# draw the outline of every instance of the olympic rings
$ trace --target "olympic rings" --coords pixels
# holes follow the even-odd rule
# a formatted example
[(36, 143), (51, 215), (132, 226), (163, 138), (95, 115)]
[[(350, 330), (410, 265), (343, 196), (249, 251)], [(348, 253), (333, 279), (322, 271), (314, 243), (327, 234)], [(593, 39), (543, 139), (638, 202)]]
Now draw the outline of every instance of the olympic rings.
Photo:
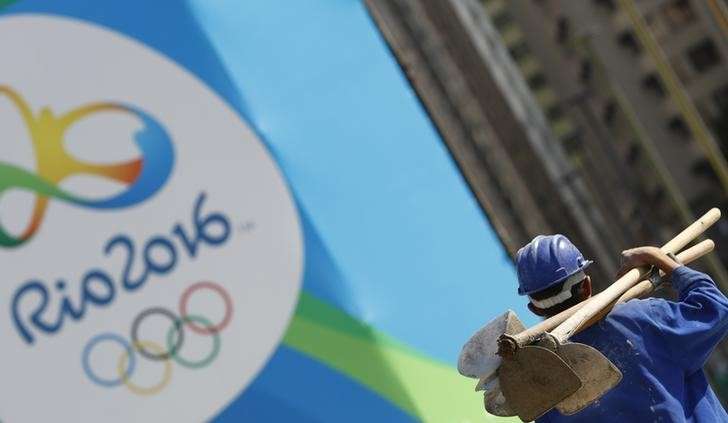
[[(215, 360), (220, 350), (221, 339), (218, 332), (213, 332), (213, 348), (209, 354), (204, 358), (196, 362), (190, 361), (176, 354), (172, 358), (178, 363), (189, 368), (200, 368), (205, 367)], [(201, 316), (189, 315), (184, 318), (185, 323), (189, 323), (195, 321), (204, 325), (208, 328), (212, 327), (212, 323), (207, 319)], [(174, 326), (170, 328), (167, 334), (167, 345), (171, 350), (171, 345), (174, 345)]]
[(179, 311), (181, 316), (188, 316), (187, 307), (190, 296), (196, 291), (202, 289), (208, 289), (217, 292), (223, 299), (225, 303), (226, 309), (223, 319), (220, 323), (214, 326), (206, 328), (199, 328), (190, 321), (188, 321), (188, 327), (195, 332), (202, 334), (211, 334), (223, 330), (230, 322), (232, 318), (233, 307), (232, 300), (228, 293), (220, 286), (211, 282), (199, 282), (192, 285), (185, 290), (180, 299), (179, 306)]
[[(138, 315), (133, 321), (131, 331), (131, 338), (132, 342), (135, 346), (139, 346), (137, 349), (140, 354), (149, 359), (159, 361), (167, 360), (177, 352), (182, 346), (184, 339), (184, 332), (182, 329), (182, 321), (173, 312), (161, 307), (154, 307), (145, 310)], [(170, 346), (168, 351), (161, 354), (152, 354), (145, 350), (138, 339), (138, 332), (142, 319), (153, 314), (160, 314), (170, 318), (173, 324), (170, 328), (175, 328), (178, 334), (177, 341)]]
[[(118, 335), (111, 333), (103, 333), (92, 338), (87, 344), (82, 353), (82, 364), (84, 371), (89, 379), (102, 386), (109, 387), (117, 386), (123, 383), (124, 377), (130, 376), (133, 372), (136, 364), (136, 360), (131, 346), (125, 339)], [(104, 341), (112, 341), (121, 344), (130, 358), (128, 361), (128, 366), (120, 367), (119, 372), (122, 376), (117, 379), (111, 380), (101, 378), (95, 375), (91, 368), (89, 361), (91, 351), (95, 346)], [(125, 372), (123, 367), (127, 367)]]
[[(218, 357), (221, 347), (220, 332), (230, 324), (233, 312), (233, 302), (228, 292), (220, 285), (210, 282), (198, 282), (188, 287), (179, 299), (180, 317), (164, 307), (154, 307), (143, 310), (133, 319), (130, 333), (131, 343), (115, 333), (102, 333), (91, 338), (82, 352), (82, 366), (87, 377), (93, 382), (101, 386), (109, 388), (124, 385), (134, 394), (146, 396), (157, 394), (170, 383), (172, 376), (172, 359), (179, 364), (190, 369), (197, 369), (209, 366)], [(222, 322), (215, 324), (202, 315), (187, 315), (187, 306), (192, 293), (202, 289), (207, 289), (218, 293), (223, 300), (226, 308)], [(100, 377), (91, 369), (90, 356), (93, 349), (100, 343), (106, 341), (110, 341), (120, 344), (124, 350), (117, 363), (118, 378), (114, 379), (107, 379)], [(164, 362), (164, 371), (161, 381), (152, 386), (144, 387), (132, 383), (131, 378), (136, 368), (136, 352), (147, 359)], [(211, 352), (201, 359), (194, 361), (181, 357), (179, 352), (184, 343), (184, 331), (185, 327), (201, 335), (211, 335), (213, 343)], [(147, 340), (139, 340), (139, 330), (144, 319), (155, 314), (160, 314), (170, 319), (172, 323), (166, 333), (166, 349), (157, 343)]]
[[(129, 376), (124, 375), (124, 370), (131, 356), (128, 354), (122, 354), (119, 359), (118, 364), (118, 371), (121, 376), (123, 382), (131, 392), (140, 395), (148, 396), (153, 395), (159, 392), (170, 382), (172, 374), (172, 369), (171, 362), (167, 360), (164, 363), (164, 373), (161, 381), (155, 385), (148, 387), (141, 387), (131, 382)], [(134, 348), (141, 353), (146, 348), (156, 350), (157, 354), (164, 351), (163, 347), (151, 341), (139, 341), (134, 343)]]

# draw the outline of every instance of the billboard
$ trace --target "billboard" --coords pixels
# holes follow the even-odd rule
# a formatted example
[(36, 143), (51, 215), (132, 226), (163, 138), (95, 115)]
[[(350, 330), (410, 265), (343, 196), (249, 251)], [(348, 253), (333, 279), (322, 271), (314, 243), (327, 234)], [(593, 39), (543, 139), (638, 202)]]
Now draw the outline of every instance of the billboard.
[(472, 382), (459, 376), (454, 368), (460, 346), (478, 326), (510, 307), (527, 316), (515, 292), (515, 277), (510, 262), (361, 1), (159, 1), (5, 0), (0, 11), (0, 128), (6, 141), (0, 144), (0, 260), (4, 282), (0, 287), (0, 332), (3, 348), (0, 384), (0, 420), (6, 423), (62, 418), (68, 421), (290, 421), (313, 422), (364, 421), (488, 421)]

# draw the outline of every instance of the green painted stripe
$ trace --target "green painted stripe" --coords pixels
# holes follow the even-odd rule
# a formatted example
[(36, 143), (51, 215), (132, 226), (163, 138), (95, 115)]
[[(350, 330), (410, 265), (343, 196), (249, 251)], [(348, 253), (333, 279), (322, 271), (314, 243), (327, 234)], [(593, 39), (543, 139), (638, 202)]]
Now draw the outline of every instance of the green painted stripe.
[(285, 344), (316, 359), (337, 370), (353, 378), (388, 399), (399, 407), (413, 416), (418, 416), (417, 409), (406, 389), (402, 385), (385, 352), (375, 343), (346, 335), (301, 318), (295, 318), (291, 325), (284, 339)]
[(460, 376), (454, 368), (426, 357), (345, 314), (341, 311), (307, 294), (303, 294), (295, 316), (284, 338), (285, 344), (320, 361), (364, 385), (413, 416), (425, 422), (480, 423), (518, 421), (513, 419), (502, 419), (487, 415), (483, 410), (482, 395), (473, 391), (475, 381)]
[(371, 336), (371, 330), (364, 324), (338, 309), (304, 291), (302, 292), (294, 316), (299, 317), (328, 326), (332, 329), (358, 337), (367, 338)]
[(394, 349), (399, 349), (406, 353), (414, 356), (418, 356), (426, 360), (433, 360), (420, 352), (404, 344), (397, 340), (380, 332), (368, 325), (359, 321), (337, 308), (305, 292), (303, 292), (300, 298), (295, 315), (306, 319), (336, 331), (345, 333), (348, 335), (369, 340), (375, 337), (377, 344), (382, 344)]

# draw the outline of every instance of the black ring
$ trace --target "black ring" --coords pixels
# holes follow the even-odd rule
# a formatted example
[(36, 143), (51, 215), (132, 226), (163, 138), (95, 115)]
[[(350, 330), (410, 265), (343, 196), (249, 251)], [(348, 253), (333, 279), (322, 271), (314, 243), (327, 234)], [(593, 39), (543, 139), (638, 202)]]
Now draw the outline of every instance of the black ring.
[[(151, 360), (162, 361), (167, 360), (179, 351), (184, 341), (184, 331), (182, 327), (183, 321), (171, 311), (161, 307), (152, 307), (141, 312), (133, 321), (131, 329), (131, 338), (133, 347), (143, 356)], [(169, 318), (173, 321), (175, 327), (179, 335), (177, 341), (172, 350), (162, 354), (154, 354), (146, 351), (138, 341), (138, 332), (142, 319), (153, 314), (161, 314)]]

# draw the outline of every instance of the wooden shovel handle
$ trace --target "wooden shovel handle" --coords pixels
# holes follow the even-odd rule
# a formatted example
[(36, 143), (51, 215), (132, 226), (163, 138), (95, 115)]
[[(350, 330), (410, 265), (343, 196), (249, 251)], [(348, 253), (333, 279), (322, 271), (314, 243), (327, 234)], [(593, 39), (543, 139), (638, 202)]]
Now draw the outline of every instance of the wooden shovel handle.
[[(526, 345), (535, 341), (539, 336), (545, 332), (551, 331), (565, 321), (586, 304), (601, 294), (598, 294), (590, 299), (579, 303), (560, 313), (550, 317), (531, 327), (517, 334), (512, 335), (519, 345)], [(608, 307), (589, 321), (575, 333), (585, 329), (604, 317), (611, 309), (613, 305), (627, 301), (634, 298), (639, 298), (647, 295), (652, 291), (653, 287), (652, 283), (648, 280), (643, 280), (630, 289), (621, 296)], [(705, 240), (687, 249), (676, 255), (679, 261), (684, 264), (690, 263), (707, 254), (713, 250), (715, 243), (711, 240)]]
[[(554, 329), (551, 334), (560, 343), (565, 341), (581, 328), (595, 316), (618, 299), (623, 294), (647, 276), (648, 268), (636, 268), (631, 270), (578, 310), (563, 323)], [(720, 210), (714, 208), (684, 230), (660, 249), (665, 253), (675, 253), (700, 235), (720, 218)]]
[[(609, 306), (604, 309), (587, 322), (584, 326), (574, 333), (577, 333), (589, 327), (600, 320), (608, 314), (615, 305), (623, 303), (632, 299), (641, 298), (646, 296), (653, 292), (654, 286), (650, 280), (642, 280), (623, 294)], [(683, 264), (688, 264), (713, 251), (715, 244), (712, 240), (707, 239), (687, 249), (676, 255), (679, 262)]]

